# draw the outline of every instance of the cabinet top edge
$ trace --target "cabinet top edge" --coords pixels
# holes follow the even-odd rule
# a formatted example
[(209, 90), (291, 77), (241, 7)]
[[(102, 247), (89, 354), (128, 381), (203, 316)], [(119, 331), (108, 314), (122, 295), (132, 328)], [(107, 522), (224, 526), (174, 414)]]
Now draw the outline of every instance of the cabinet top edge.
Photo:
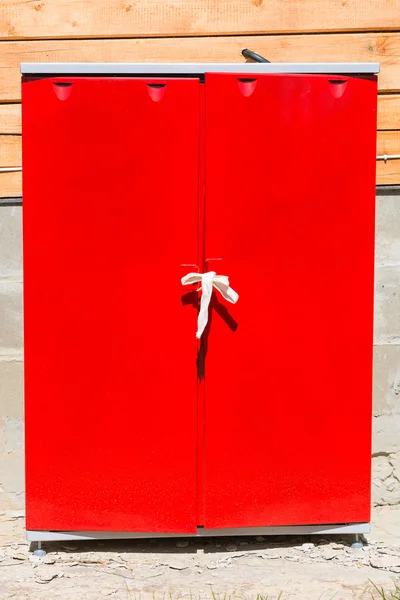
[(156, 75), (200, 75), (213, 72), (222, 73), (275, 74), (377, 74), (380, 70), (380, 63), (236, 63), (32, 63), (22, 62), (20, 68), (22, 74), (73, 75), (114, 75), (118, 74), (129, 75), (138, 75), (142, 74), (147, 76)]

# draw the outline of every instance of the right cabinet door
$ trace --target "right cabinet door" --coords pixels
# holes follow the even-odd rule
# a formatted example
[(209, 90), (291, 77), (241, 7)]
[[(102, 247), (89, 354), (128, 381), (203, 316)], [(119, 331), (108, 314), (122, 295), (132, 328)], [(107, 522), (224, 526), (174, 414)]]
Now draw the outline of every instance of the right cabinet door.
[(370, 521), (371, 402), (373, 322), (373, 287), (377, 78), (318, 75), (269, 75), (249, 77), (244, 75), (212, 74), (206, 76), (206, 269), (230, 276), (231, 285), (241, 296), (236, 306), (228, 306), (214, 294), (205, 348), (205, 528), (339, 523)]

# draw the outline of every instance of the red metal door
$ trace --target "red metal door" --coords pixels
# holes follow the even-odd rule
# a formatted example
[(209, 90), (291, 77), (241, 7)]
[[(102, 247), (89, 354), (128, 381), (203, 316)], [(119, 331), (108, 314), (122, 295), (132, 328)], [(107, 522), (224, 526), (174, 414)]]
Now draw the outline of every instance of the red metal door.
[(87, 530), (193, 532), (196, 526), (196, 345), (189, 335), (196, 325), (196, 313), (191, 305), (182, 307), (181, 262), (198, 264), (198, 194), (199, 82), (194, 79), (65, 78), (31, 79), (23, 82), (25, 322), (26, 366), (26, 465), (27, 528), (35, 530)]
[(370, 510), (371, 394), (372, 369), (376, 80), (372, 77), (280, 75), (255, 76), (210, 74), (206, 77), (206, 269), (227, 275), (240, 297), (237, 306), (228, 306), (214, 294), (206, 357), (205, 526), (211, 528), (369, 521)]

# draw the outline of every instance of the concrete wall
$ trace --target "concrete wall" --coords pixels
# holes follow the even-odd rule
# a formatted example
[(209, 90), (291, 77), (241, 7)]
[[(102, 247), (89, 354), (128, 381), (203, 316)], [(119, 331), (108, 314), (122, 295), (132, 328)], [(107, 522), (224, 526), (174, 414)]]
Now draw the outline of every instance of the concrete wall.
[(21, 206), (0, 206), (0, 501), (3, 507), (8, 505), (11, 510), (22, 508), (23, 504), (24, 476), (23, 445), (23, 326), (22, 303), (22, 247)]
[(374, 407), (373, 430), (373, 497), (375, 504), (400, 504), (400, 193), (389, 196), (377, 196), (376, 244), (375, 257), (376, 262), (375, 283), (375, 336), (374, 359)]
[[(400, 195), (377, 196), (375, 341), (373, 447), (373, 500), (376, 505), (400, 503), (400, 281)], [(21, 226), (21, 208), (0, 206), (0, 502), (9, 506), (9, 510), (17, 510), (23, 506), (24, 471), (23, 466), (23, 368)], [(349, 453), (357, 442), (357, 431), (352, 439), (342, 441), (348, 445)]]

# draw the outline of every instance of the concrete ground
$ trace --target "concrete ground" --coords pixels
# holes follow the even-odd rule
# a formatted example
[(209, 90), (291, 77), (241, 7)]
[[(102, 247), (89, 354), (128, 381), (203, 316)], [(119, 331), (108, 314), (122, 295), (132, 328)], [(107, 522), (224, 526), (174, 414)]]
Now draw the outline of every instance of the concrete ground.
[(155, 600), (202, 599), (227, 600), (236, 598), (260, 600), (287, 599), (329, 600), (380, 598), (372, 583), (384, 589), (389, 599), (393, 600), (396, 579), (400, 583), (400, 507), (383, 507), (375, 509), (373, 530), (364, 549), (355, 550), (350, 548), (351, 538), (327, 536), (252, 538), (177, 539), (93, 542), (85, 543), (62, 542), (45, 544), (46, 556), (42, 558), (35, 557), (24, 537), (24, 520), (22, 511), (16, 511), (6, 504), (4, 494), (4, 503), (0, 505), (0, 599), (93, 600), (103, 597), (115, 599)]
[[(281, 598), (308, 599), (371, 598), (372, 581), (390, 591), (394, 589), (393, 579), (400, 576), (400, 323), (398, 316), (400, 309), (400, 197), (398, 191), (377, 195), (374, 380), (374, 393), (372, 494), (374, 504), (382, 506), (374, 511), (374, 527), (367, 546), (362, 550), (350, 550), (348, 539), (329, 538), (269, 538), (264, 540), (244, 539), (133, 541), (83, 544), (51, 544), (46, 547), (48, 554), (44, 559), (34, 560), (24, 539), (23, 499), (24, 493), (23, 349), (21, 206), (0, 206), (0, 579), (0, 599), (97, 599), (103, 596), (120, 599), (157, 599), (176, 600), (183, 598), (201, 599), (229, 600), (239, 596), (256, 599), (257, 594), (276, 600), (282, 591)], [(394, 505), (391, 509), (382, 505)]]

